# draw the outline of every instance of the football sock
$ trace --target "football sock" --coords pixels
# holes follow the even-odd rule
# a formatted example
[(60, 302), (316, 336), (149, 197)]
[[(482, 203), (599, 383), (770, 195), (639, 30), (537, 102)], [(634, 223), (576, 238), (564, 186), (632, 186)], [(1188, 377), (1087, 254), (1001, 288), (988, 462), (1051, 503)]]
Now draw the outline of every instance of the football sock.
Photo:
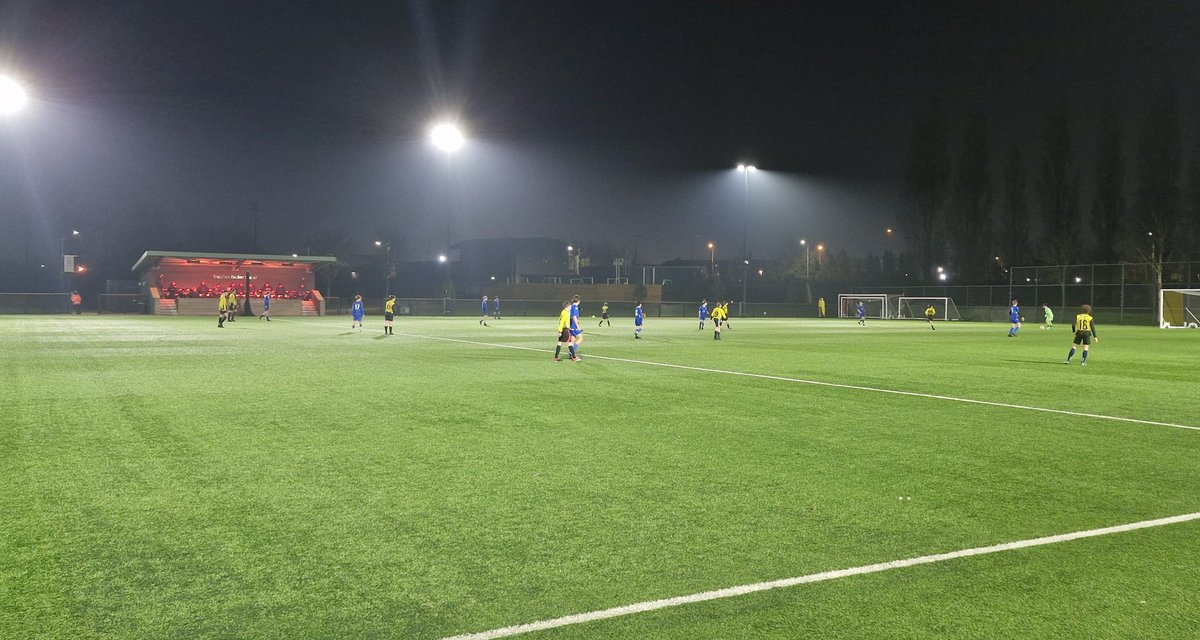
[(562, 345), (560, 343), (556, 345), (556, 347), (554, 357), (557, 359), (560, 355)]
[(576, 348), (573, 344), (568, 346), (569, 355), (573, 358), (576, 357)]
[(1086, 363), (1086, 362), (1088, 358), (1089, 351), (1088, 350), (1084, 350), (1082, 356), (1082, 362)]
[(1076, 348), (1072, 347), (1069, 352), (1067, 357), (1067, 361), (1069, 362), (1076, 352)]

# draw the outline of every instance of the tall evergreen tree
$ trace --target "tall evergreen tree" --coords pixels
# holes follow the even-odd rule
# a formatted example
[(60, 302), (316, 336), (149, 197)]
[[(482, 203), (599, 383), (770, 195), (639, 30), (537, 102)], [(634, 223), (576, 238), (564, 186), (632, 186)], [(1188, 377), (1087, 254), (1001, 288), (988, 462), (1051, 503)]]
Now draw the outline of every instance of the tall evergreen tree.
[(935, 99), (916, 115), (910, 144), (906, 177), (906, 193), (909, 205), (906, 209), (906, 236), (920, 264), (919, 280), (929, 279), (934, 265), (944, 257), (944, 210), (948, 195), (951, 166), (948, 154), (945, 116)]
[(971, 115), (965, 127), (963, 152), (957, 170), (952, 201), (947, 226), (954, 243), (953, 248), (954, 261), (959, 276), (967, 282), (985, 282), (991, 269), (992, 238), (991, 217), (993, 203), (992, 174), (988, 130), (985, 116), (978, 112)]
[(1068, 111), (1064, 107), (1051, 112), (1047, 119), (1044, 135), (1044, 149), (1036, 186), (1040, 214), (1047, 230), (1040, 247), (1043, 259), (1056, 263), (1068, 263), (1078, 258), (1080, 251), (1080, 225), (1078, 201), (1078, 179), (1075, 173), (1072, 155), (1072, 141)]
[(1097, 157), (1095, 168), (1095, 195), (1092, 205), (1092, 216), (1096, 238), (1096, 259), (1103, 262), (1114, 262), (1119, 256), (1118, 242), (1126, 213), (1126, 192), (1125, 188), (1126, 172), (1121, 128), (1115, 113), (1110, 106), (1101, 116)]

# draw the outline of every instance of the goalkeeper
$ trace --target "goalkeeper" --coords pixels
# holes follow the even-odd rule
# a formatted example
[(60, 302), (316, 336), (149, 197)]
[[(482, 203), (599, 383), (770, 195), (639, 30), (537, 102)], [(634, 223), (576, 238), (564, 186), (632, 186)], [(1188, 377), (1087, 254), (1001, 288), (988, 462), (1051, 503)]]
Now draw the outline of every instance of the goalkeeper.
[(1052, 310), (1046, 302), (1043, 305), (1044, 318), (1044, 322), (1043, 329), (1048, 329), (1053, 328), (1054, 314)]

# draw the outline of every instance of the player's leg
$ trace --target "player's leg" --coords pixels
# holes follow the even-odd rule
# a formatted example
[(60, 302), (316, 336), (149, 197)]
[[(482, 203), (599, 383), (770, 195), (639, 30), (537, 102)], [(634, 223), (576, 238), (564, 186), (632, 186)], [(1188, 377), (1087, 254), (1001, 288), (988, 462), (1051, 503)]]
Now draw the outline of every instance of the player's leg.
[(1074, 342), (1063, 364), (1070, 364), (1070, 361), (1076, 352), (1078, 347), (1080, 346), (1078, 342)]

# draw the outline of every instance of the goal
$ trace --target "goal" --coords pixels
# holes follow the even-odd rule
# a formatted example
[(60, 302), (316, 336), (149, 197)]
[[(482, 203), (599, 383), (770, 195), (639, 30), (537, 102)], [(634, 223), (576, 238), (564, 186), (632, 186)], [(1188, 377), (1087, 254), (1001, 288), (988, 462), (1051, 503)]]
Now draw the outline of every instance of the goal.
[(925, 319), (925, 310), (932, 305), (936, 312), (935, 319), (946, 321), (952, 320), (956, 321), (961, 320), (961, 316), (953, 300), (948, 297), (934, 297), (900, 296), (897, 301), (895, 317), (899, 319)]
[(1159, 293), (1159, 325), (1163, 328), (1197, 328), (1200, 324), (1200, 289), (1162, 289)]
[(894, 317), (896, 305), (896, 300), (901, 296), (884, 294), (838, 294), (838, 318), (856, 318), (858, 314), (856, 308), (859, 302), (863, 303), (868, 318), (877, 318), (881, 319)]

